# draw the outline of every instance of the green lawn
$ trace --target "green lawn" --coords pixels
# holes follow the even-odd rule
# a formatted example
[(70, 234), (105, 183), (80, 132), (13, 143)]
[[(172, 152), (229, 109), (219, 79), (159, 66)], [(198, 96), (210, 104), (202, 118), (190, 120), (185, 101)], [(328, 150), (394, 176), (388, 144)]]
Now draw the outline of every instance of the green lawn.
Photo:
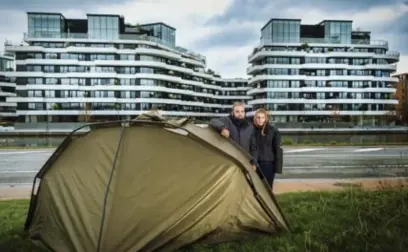
[[(336, 251), (341, 252), (360, 251), (408, 251), (408, 188), (401, 188), (393, 190), (385, 188), (374, 192), (363, 191), (359, 189), (351, 189), (341, 192), (293, 193), (278, 196), (278, 200), (291, 223), (293, 229), (293, 233), (282, 234), (273, 238), (265, 237), (253, 240), (227, 243), (210, 247), (194, 246), (182, 250), (194, 252), (209, 251), (224, 251), (273, 252), (288, 251), (299, 252)], [(22, 231), (27, 209), (28, 201), (22, 200), (18, 201), (0, 201), (0, 251), (17, 251), (21, 252), (36, 251), (32, 246)]]

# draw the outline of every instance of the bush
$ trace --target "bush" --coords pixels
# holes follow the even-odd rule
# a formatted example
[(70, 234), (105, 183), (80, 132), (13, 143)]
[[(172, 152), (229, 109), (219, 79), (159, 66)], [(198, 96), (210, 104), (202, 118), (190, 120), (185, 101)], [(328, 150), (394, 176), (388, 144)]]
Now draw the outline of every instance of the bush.
[(313, 144), (314, 142), (310, 140), (305, 140), (304, 139), (303, 144)]
[(284, 145), (293, 145), (294, 143), (293, 139), (291, 138), (284, 138), (281, 140), (281, 144)]
[(336, 141), (332, 141), (331, 140), (330, 145), (337, 145), (337, 142)]

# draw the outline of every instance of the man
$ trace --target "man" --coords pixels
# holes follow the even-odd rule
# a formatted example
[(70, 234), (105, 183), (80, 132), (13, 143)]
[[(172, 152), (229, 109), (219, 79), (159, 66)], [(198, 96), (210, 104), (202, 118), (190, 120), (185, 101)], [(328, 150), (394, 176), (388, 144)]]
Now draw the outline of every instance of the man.
[(245, 108), (243, 103), (237, 102), (233, 105), (231, 114), (229, 116), (222, 118), (215, 118), (211, 120), (209, 126), (213, 128), (217, 131), (223, 136), (227, 138), (229, 137), (238, 144), (242, 147), (249, 153), (250, 140), (253, 130), (253, 126), (246, 120), (245, 115)]

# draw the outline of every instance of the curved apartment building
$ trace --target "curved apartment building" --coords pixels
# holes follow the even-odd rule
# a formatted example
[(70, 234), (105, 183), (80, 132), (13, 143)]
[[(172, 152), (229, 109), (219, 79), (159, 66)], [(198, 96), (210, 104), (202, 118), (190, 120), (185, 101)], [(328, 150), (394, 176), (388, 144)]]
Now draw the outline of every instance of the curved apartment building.
[(15, 122), (16, 116), (16, 103), (10, 101), (10, 98), (16, 96), (16, 90), (15, 78), (10, 77), (7, 73), (14, 71), (14, 60), (13, 56), (6, 54), (0, 53), (0, 126)]
[(60, 14), (40, 13), (29, 12), (28, 17), (28, 32), (23, 36), (26, 44), (18, 45), (6, 44), (5, 49), (7, 53), (13, 53), (15, 57), (16, 71), (7, 74), (16, 78), (18, 96), (9, 100), (17, 104), (18, 122), (32, 123), (49, 122), (74, 122), (130, 119), (150, 109), (158, 109), (166, 116), (189, 116), (201, 120), (207, 120), (212, 117), (225, 115), (230, 111), (232, 103), (236, 101), (248, 101), (251, 97), (247, 95), (248, 88), (246, 79), (224, 79), (211, 71), (206, 71), (206, 57), (176, 46), (176, 30), (163, 23), (157, 23), (131, 26), (125, 23), (124, 17), (116, 15), (87, 15), (87, 19), (69, 19)]
[(272, 113), (274, 122), (330, 122), (334, 120), (356, 124), (378, 125), (386, 123), (387, 116), (395, 113), (395, 106), (398, 102), (393, 95), (396, 91), (394, 86), (398, 79), (390, 76), (396, 69), (396, 64), (399, 60), (399, 53), (389, 51), (387, 41), (372, 41), (368, 31), (352, 31), (352, 21), (335, 21), (327, 20), (315, 25), (303, 25), (299, 19), (271, 19), (261, 30), (261, 44), (254, 49), (248, 60), (251, 66), (247, 69), (247, 73), (253, 77), (248, 81), (251, 88), (248, 92), (253, 98), (249, 103), (256, 109), (262, 107), (267, 108)]

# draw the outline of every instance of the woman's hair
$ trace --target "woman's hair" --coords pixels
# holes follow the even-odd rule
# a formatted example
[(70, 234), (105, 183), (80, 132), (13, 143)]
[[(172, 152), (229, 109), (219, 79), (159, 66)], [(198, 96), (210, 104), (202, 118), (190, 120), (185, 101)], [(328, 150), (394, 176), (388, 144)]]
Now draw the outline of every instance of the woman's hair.
[(255, 125), (258, 126), (256, 123), (256, 116), (261, 113), (264, 114), (265, 118), (266, 118), (265, 122), (262, 127), (261, 131), (261, 135), (264, 136), (265, 136), (265, 129), (268, 124), (269, 126), (269, 118), (268, 116), (269, 114), (267, 110), (263, 108), (259, 108), (261, 109), (257, 109), (254, 114), (253, 120)]

